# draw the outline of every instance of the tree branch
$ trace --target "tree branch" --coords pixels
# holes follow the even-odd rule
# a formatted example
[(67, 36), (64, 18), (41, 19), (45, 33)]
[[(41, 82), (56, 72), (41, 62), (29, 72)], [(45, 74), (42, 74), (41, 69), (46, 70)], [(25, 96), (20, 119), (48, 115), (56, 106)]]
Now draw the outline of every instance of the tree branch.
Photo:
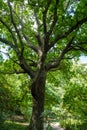
[(39, 46), (42, 47), (43, 45), (43, 40), (40, 35), (41, 34), (37, 34), (36, 36)]
[(50, 28), (46, 33), (44, 38), (45, 44), (45, 50), (47, 51), (48, 46), (49, 42), (49, 38), (52, 33), (54, 28), (56, 24), (58, 19), (57, 12), (57, 8), (59, 1), (60, 0), (56, 0), (54, 10), (53, 17), (53, 21), (50, 27)]
[[(22, 26), (22, 34), (23, 34), (23, 36), (25, 39), (28, 45), (31, 49), (33, 49), (35, 52), (38, 52), (38, 47), (35, 46), (33, 45), (32, 45), (32, 43), (29, 41), (29, 39), (27, 35), (25, 35), (25, 33), (23, 31), (24, 28), (25, 28), (21, 20), (19, 17), (16, 13), (15, 11), (13, 11), (17, 17), (20, 23), (21, 23), (21, 26)], [(37, 16), (36, 16), (37, 17)], [(38, 19), (38, 18), (37, 19)]]
[[(15, 60), (12, 58), (11, 57), (9, 54), (2, 51), (0, 51), (2, 53), (8, 56), (11, 60), (12, 61), (16, 64), (20, 66), (21, 66), (22, 70), (19, 71), (15, 70), (15, 69), (14, 67), (14, 71), (8, 72), (3, 73), (6, 74), (14, 74), (17, 73), (15, 74), (27, 73), (31, 76), (29, 77), (34, 77), (33, 71), (30, 69), (29, 68), (25, 62), (23, 63), (24, 60), (21, 62), (20, 63), (16, 60)], [(36, 67), (37, 65), (37, 63), (32, 60), (29, 59), (29, 61), (32, 63), (29, 63), (29, 67), (30, 66)], [(28, 69), (27, 70), (27, 68), (28, 68)], [(1, 71), (0, 70), (0, 72), (1, 72)]]
[(55, 60), (55, 59), (50, 63), (46, 66), (46, 70), (48, 71), (53, 68), (57, 68), (60, 64), (61, 61), (67, 52), (70, 51), (71, 43), (72, 45), (74, 37), (72, 37), (68, 44), (66, 46), (62, 51), (59, 57), (57, 57), (59, 58)]
[(9, 41), (4, 38), (1, 38), (0, 36), (0, 40), (1, 42), (6, 44), (7, 45), (8, 45), (16, 51), (17, 51), (15, 47), (12, 43), (13, 42)]
[(65, 11), (67, 11), (68, 8), (70, 3), (70, 0), (68, 0), (66, 3)]
[(21, 55), (23, 55), (24, 47), (24, 45), (19, 31), (17, 27), (13, 17), (13, 14), (12, 11), (13, 13), (12, 8), (10, 2), (10, 0), (8, 0), (8, 5), (10, 12), (11, 21), (14, 27), (19, 39), (21, 46)]
[(24, 58), (23, 59), (23, 55), (22, 57), (19, 52), (18, 53), (15, 47), (11, 42), (6, 40), (7, 39), (0, 38), (0, 41), (6, 44), (7, 45), (8, 45), (13, 48), (16, 52), (18, 56), (19, 61), (20, 61), (19, 65), (20, 65), (22, 69), (24, 69), (25, 72), (29, 74), (32, 79), (34, 75), (34, 73), (33, 72), (27, 64)]
[(22, 30), (24, 28), (24, 24), (22, 20), (22, 18), (21, 20), (17, 13), (13, 10), (12, 9), (13, 12), (16, 16), (19, 21), (20, 24), (21, 22)]
[(55, 26), (58, 19), (57, 12), (57, 8), (59, 1), (60, 0), (56, 0), (56, 5), (55, 5), (53, 17), (54, 17), (53, 20), (52, 24), (51, 25), (50, 30), (48, 32), (49, 37), (50, 36)]
[(87, 49), (84, 48), (78, 45), (76, 46), (72, 46), (73, 51), (74, 50), (81, 51), (87, 53)]
[(47, 4), (44, 11), (43, 12), (43, 22), (44, 30), (44, 34), (48, 33), (47, 32), (47, 28), (46, 19), (47, 16), (46, 16), (50, 5), (52, 0), (48, 0)]
[(23, 35), (29, 47), (35, 51), (36, 52), (38, 52), (38, 47), (33, 45), (31, 44), (33, 43), (30, 43), (28, 36), (23, 33)]
[(5, 44), (11, 47), (12, 49), (13, 47), (13, 49), (17, 54), (19, 57), (20, 51), (17, 49), (19, 48), (10, 41), (4, 38), (1, 38), (0, 36), (0, 41)]
[(40, 25), (41, 27), (40, 22), (37, 15), (36, 11), (34, 9), (34, 14), (37, 26), (39, 32), (39, 30)]
[(17, 46), (17, 40), (14, 35), (12, 31), (5, 21), (3, 20), (1, 19), (3, 18), (0, 18), (0, 22), (5, 26), (10, 33), (16, 46)]
[(31, 78), (34, 78), (34, 72), (31, 68), (29, 64), (27, 63), (26, 59), (22, 56), (18, 55), (18, 58), (20, 63), (19, 64), (22, 69), (29, 75), (30, 75)]
[(34, 9), (34, 14), (37, 25), (37, 31), (38, 31), (36, 35), (37, 40), (40, 47), (44, 45), (43, 44), (42, 38), (41, 38), (39, 29), (41, 25), (36, 12), (35, 11)]
[(87, 17), (84, 18), (79, 21), (66, 32), (62, 35), (59, 35), (59, 34), (55, 37), (54, 41), (49, 44), (47, 50), (48, 52), (50, 48), (54, 46), (57, 42), (58, 41), (61, 39), (65, 38), (66, 37), (72, 32), (78, 28), (84, 23), (87, 22)]

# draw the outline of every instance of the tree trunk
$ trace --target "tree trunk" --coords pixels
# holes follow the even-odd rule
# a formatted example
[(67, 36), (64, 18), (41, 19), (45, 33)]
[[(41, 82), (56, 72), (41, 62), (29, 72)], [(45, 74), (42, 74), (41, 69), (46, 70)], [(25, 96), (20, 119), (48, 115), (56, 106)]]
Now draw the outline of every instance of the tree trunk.
[(44, 128), (44, 120), (43, 119), (44, 117), (40, 115), (44, 112), (44, 103), (45, 89), (46, 74), (46, 72), (44, 71), (42, 71), (39, 76), (39, 77), (33, 84), (31, 91), (33, 98), (33, 105), (32, 112), (32, 116), (30, 121), (29, 130), (43, 130)]

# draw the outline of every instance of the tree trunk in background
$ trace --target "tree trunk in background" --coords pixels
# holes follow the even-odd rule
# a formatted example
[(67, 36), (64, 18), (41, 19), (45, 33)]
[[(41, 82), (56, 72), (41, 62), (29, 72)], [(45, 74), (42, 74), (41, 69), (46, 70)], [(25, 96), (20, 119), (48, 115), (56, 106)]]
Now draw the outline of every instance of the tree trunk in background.
[(41, 72), (39, 77), (37, 81), (36, 79), (36, 81), (33, 85), (31, 91), (33, 98), (33, 105), (32, 112), (32, 116), (30, 121), (29, 130), (43, 130), (44, 128), (44, 119), (41, 115), (44, 111), (44, 103), (45, 89), (46, 75), (45, 71), (44, 71), (42, 72)]

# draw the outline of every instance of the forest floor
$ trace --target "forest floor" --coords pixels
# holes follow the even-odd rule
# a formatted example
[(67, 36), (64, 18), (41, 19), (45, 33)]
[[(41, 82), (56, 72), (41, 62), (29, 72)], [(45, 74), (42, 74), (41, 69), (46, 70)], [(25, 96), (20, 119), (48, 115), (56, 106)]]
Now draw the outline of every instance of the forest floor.
[[(14, 121), (17, 121), (20, 125), (24, 126), (28, 126), (30, 124), (25, 122), (24, 121), (24, 120), (22, 116), (15, 116), (11, 119)], [(51, 123), (51, 128), (52, 126), (53, 130), (64, 130), (64, 129), (60, 127), (59, 123)]]
[[(19, 129), (23, 130), (27, 130), (27, 128), (29, 124), (30, 123), (25, 122), (23, 116), (12, 116), (10, 120), (9, 118), (4, 124), (4, 128), (2, 130), (6, 129), (7, 130), (19, 130)], [(59, 123), (51, 123), (51, 128), (54, 130), (64, 130), (64, 129), (60, 127)], [(0, 126), (0, 128), (1, 128), (1, 127)]]
[(64, 129), (60, 127), (59, 123), (52, 123), (51, 125), (53, 129), (54, 130), (64, 130)]

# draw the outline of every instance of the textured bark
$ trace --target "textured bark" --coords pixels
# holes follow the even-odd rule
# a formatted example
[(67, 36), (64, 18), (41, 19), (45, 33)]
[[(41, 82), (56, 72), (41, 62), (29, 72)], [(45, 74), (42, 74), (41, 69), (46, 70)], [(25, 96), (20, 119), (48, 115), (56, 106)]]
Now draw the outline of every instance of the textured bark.
[(45, 87), (46, 75), (45, 71), (42, 71), (40, 74), (40, 75), (38, 79), (33, 85), (32, 87), (35, 89), (30, 90), (33, 92), (31, 92), (33, 96), (33, 103), (32, 116), (30, 121), (29, 130), (43, 130), (44, 125), (43, 127), (44, 122), (43, 117), (41, 115), (44, 111), (44, 101), (45, 91)]

